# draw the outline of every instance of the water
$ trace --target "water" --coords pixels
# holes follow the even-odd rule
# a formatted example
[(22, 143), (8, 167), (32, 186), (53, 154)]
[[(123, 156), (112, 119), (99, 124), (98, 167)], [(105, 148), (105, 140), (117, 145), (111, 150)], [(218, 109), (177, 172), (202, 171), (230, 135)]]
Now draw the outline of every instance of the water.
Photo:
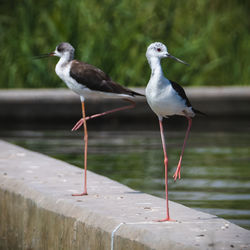
[[(172, 178), (169, 178), (169, 198), (172, 200), (196, 209), (214, 214), (229, 220), (250, 230), (250, 134), (242, 132), (232, 133), (227, 132), (199, 133), (191, 132), (183, 159), (182, 178), (175, 183)], [(89, 140), (88, 169), (118, 181), (135, 189), (158, 196), (164, 197), (164, 175), (163, 156), (159, 132), (145, 131), (115, 132), (109, 131), (89, 131)], [(83, 166), (83, 132), (72, 133), (68, 131), (17, 131), (1, 132), (1, 138), (29, 149), (43, 153), (81, 167)], [(166, 133), (167, 148), (169, 159), (169, 177), (174, 174), (179, 158), (185, 132), (171, 132)]]

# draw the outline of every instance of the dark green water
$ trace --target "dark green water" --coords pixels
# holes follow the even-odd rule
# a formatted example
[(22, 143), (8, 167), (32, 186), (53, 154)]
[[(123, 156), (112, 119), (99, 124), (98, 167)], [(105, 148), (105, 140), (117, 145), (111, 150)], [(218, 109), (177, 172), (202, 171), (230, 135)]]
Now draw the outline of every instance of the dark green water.
[[(183, 160), (182, 179), (175, 183), (171, 177), (169, 183), (170, 199), (185, 205), (223, 217), (245, 228), (250, 229), (250, 133), (223, 133), (219, 132), (207, 133), (199, 133), (191, 132)], [(122, 132), (107, 132), (89, 131), (89, 140), (88, 169), (116, 180), (135, 189), (158, 196), (164, 197), (164, 175), (163, 156), (159, 132), (146, 131)], [(14, 131), (10, 132), (2, 132), (1, 137), (6, 140), (32, 150), (43, 153), (81, 167), (83, 166), (83, 132), (72, 133), (68, 131), (48, 131), (44, 132), (38, 131)], [(169, 178), (173, 175), (177, 165), (185, 131), (177, 132), (168, 131), (166, 135), (167, 147), (169, 159)]]

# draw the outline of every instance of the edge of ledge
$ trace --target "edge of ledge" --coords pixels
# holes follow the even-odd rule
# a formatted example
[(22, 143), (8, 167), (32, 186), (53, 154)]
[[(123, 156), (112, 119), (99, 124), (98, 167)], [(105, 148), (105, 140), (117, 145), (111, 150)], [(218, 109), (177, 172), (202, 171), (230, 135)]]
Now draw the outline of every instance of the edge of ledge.
[[(194, 210), (174, 202), (170, 202), (171, 217), (178, 220), (178, 222), (157, 223), (152, 221), (164, 216), (165, 210), (165, 200), (133, 190), (106, 177), (101, 176), (88, 171), (89, 193), (88, 197), (71, 197), (71, 193), (79, 190), (82, 186), (82, 170), (64, 162), (19, 147), (0, 140), (0, 206), (1, 210), (0, 221), (0, 235), (1, 241), (0, 246), (14, 246), (19, 250), (19, 246), (40, 249), (47, 247), (54, 249), (110, 249), (112, 233), (120, 223), (124, 223), (118, 228), (114, 235), (114, 243), (115, 249), (199, 249), (203, 247), (210, 249), (228, 249), (232, 246), (237, 249), (250, 247), (250, 232), (221, 218)], [(7, 237), (11, 237), (11, 241)]]

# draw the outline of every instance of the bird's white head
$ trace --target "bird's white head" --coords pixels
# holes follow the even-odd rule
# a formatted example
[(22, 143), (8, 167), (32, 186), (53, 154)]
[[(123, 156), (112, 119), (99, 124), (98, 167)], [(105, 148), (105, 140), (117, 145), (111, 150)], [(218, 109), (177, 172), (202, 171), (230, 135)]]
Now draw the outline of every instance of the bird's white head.
[(55, 51), (51, 53), (54, 56), (62, 57), (66, 59), (67, 60), (73, 60), (74, 56), (74, 52), (75, 50), (72, 45), (66, 42), (63, 42), (61, 43), (57, 46)]
[(167, 48), (163, 43), (157, 42), (153, 42), (155, 43), (150, 44), (147, 49), (146, 53), (146, 57), (149, 59), (153, 57), (156, 57), (162, 59), (160, 58), (164, 58), (167, 57), (168, 51), (167, 52)]
[(168, 57), (173, 59), (181, 63), (188, 65), (187, 63), (173, 56), (168, 52), (167, 48), (163, 43), (159, 42), (155, 42), (151, 44), (147, 47), (146, 56), (149, 62), (153, 59), (151, 58), (158, 58), (160, 61), (162, 58), (166, 58)]

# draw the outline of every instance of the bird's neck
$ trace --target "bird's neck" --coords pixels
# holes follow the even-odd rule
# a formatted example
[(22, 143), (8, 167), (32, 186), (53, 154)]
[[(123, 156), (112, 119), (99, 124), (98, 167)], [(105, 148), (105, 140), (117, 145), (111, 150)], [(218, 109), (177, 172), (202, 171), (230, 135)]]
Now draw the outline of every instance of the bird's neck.
[(64, 64), (68, 63), (74, 59), (74, 53), (67, 52), (62, 55), (64, 56), (61, 56), (60, 61), (59, 59), (60, 64)]
[(72, 57), (66, 56), (61, 56), (59, 60), (57, 64), (56, 63), (55, 71), (58, 76), (63, 80), (64, 80), (65, 70), (68, 65), (69, 67), (69, 65), (73, 59)]
[(154, 77), (162, 77), (163, 75), (162, 67), (161, 66), (161, 62), (160, 58), (155, 57), (151, 57), (153, 58), (148, 59), (149, 64), (151, 68), (151, 78)]
[(70, 54), (66, 54), (61, 57), (60, 58), (57, 64), (57, 67), (63, 67), (67, 65), (67, 64), (73, 60), (73, 56), (70, 55)]

